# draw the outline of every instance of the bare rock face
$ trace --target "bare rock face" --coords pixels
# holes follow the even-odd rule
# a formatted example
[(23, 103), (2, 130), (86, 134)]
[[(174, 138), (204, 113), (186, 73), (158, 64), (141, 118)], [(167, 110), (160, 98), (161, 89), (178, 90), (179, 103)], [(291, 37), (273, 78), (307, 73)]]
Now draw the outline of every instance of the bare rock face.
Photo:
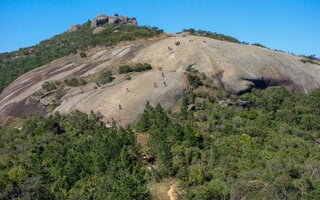
[(101, 26), (105, 24), (109, 24), (113, 25), (118, 24), (128, 24), (137, 26), (138, 24), (138, 23), (135, 17), (131, 18), (129, 18), (126, 16), (119, 16), (118, 14), (114, 14), (114, 16), (107, 16), (103, 14), (101, 14), (96, 17), (96, 18), (92, 20), (91, 25), (91, 27), (95, 28)]
[(121, 23), (127, 23), (128, 21), (128, 17), (126, 16), (121, 16), (120, 19)]
[[(24, 74), (3, 90), (0, 96), (0, 124), (5, 122), (11, 116), (21, 117), (36, 112), (45, 115), (47, 110), (41, 108), (47, 105), (45, 97), (40, 97), (34, 105), (30, 102), (26, 105), (26, 99), (32, 98), (34, 93), (42, 88), (42, 84), (46, 81), (61, 81), (73, 77), (82, 77), (99, 73), (105, 70), (113, 70), (123, 63), (148, 63), (152, 66), (151, 70), (130, 75), (130, 81), (121, 75), (115, 75), (115, 80), (109, 84), (99, 86), (92, 82), (82, 87), (76, 87), (66, 92), (60, 99), (61, 103), (55, 110), (63, 113), (67, 113), (76, 110), (88, 113), (92, 111), (102, 113), (104, 123), (114, 119), (123, 126), (135, 121), (137, 114), (142, 113), (147, 100), (152, 105), (159, 103), (166, 109), (173, 107), (184, 94), (186, 90), (185, 73), (190, 66), (213, 80), (211, 84), (230, 93), (238, 94), (248, 91), (253, 88), (264, 88), (272, 86), (285, 86), (303, 92), (307, 92), (320, 86), (320, 65), (301, 62), (301, 57), (254, 46), (225, 42), (203, 37), (190, 35), (186, 37), (177, 34), (176, 37), (169, 37), (154, 41), (148, 41), (136, 44), (121, 44), (109, 49), (103, 47), (90, 49), (86, 53), (87, 57), (83, 57), (81, 62), (78, 62), (78, 55), (71, 55), (51, 62), (41, 67)], [(229, 106), (246, 106), (246, 102), (220, 102)], [(177, 41), (181, 42), (179, 46), (174, 45)]]
[(111, 17), (109, 17), (108, 25), (109, 24), (118, 24), (119, 23), (119, 19), (117, 17), (113, 16)]
[(129, 24), (136, 26), (138, 26), (138, 22), (137, 22), (136, 18), (132, 17), (134, 18), (130, 18), (128, 21)]
[(105, 14), (101, 14), (96, 17), (97, 22), (97, 26), (100, 26), (107, 23), (108, 21), (108, 16), (104, 15)]
[(93, 28), (94, 28), (98, 26), (97, 21), (95, 18), (93, 21), (92, 19), (91, 26)]
[(69, 32), (75, 32), (79, 30), (79, 28), (80, 30), (82, 26), (78, 24), (74, 25), (72, 25), (69, 30)]
[(99, 34), (104, 30), (106, 29), (103, 27), (99, 27), (95, 28), (95, 30), (93, 32), (94, 36), (95, 35)]
[(99, 14), (91, 23), (91, 27), (93, 28), (104, 25), (104, 24), (108, 23), (108, 21), (109, 17), (103, 14)]

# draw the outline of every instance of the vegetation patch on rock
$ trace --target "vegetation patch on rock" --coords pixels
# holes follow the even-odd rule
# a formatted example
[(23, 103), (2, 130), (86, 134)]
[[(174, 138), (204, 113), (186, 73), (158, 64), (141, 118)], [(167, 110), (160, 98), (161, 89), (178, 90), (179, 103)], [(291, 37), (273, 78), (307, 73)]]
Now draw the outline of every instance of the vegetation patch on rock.
[(128, 64), (120, 65), (118, 69), (119, 74), (127, 73), (132, 72), (140, 72), (148, 70), (151, 70), (152, 68), (150, 64), (146, 63), (142, 64), (143, 63), (138, 63), (136, 64), (130, 64), (132, 65)]
[[(148, 38), (158, 36), (164, 32), (157, 28), (152, 28), (145, 26), (132, 26), (125, 24), (106, 24), (100, 27), (105, 28), (97, 35), (92, 34), (95, 28), (91, 28), (91, 21), (88, 21), (75, 31), (62, 33), (51, 38), (52, 39), (45, 40), (34, 46), (26, 48), (22, 48), (17, 51), (12, 51), (14, 52), (0, 54), (0, 92), (13, 81), (21, 75), (35, 68), (39, 67), (56, 59), (73, 53), (75, 54), (79, 50), (83, 50), (92, 47), (101, 45), (102, 46), (111, 46), (123, 41), (130, 41), (142, 38)], [(85, 54), (80, 54), (81, 57), (85, 57)]]

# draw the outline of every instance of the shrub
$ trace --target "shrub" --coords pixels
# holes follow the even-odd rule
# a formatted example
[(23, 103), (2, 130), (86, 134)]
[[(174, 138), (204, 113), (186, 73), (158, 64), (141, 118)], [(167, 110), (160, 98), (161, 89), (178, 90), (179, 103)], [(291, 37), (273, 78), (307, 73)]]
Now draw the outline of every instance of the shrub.
[(20, 166), (16, 166), (9, 170), (7, 174), (10, 180), (14, 182), (18, 183), (22, 181), (27, 178), (28, 175), (26, 170), (22, 167)]
[(80, 57), (82, 58), (87, 57), (86, 53), (84, 52), (80, 52)]
[(47, 92), (52, 91), (56, 89), (57, 89), (57, 87), (55, 83), (53, 82), (52, 82), (47, 81), (43, 83), (42, 88), (47, 91)]
[(140, 72), (152, 69), (151, 65), (147, 63), (141, 64), (143, 63), (140, 63), (136, 64), (132, 66), (127, 65), (123, 65), (119, 66), (118, 72), (120, 73), (118, 74), (133, 72), (133, 71), (136, 72)]
[(118, 67), (120, 68), (118, 70), (119, 74), (132, 72), (133, 71), (131, 67), (127, 65), (122, 65)]
[(262, 48), (266, 48), (269, 49), (267, 47), (259, 43), (254, 43), (251, 45), (257, 46)]
[(86, 85), (87, 83), (87, 81), (85, 79), (81, 78), (79, 80), (80, 85)]
[(208, 31), (200, 30), (196, 30), (192, 28), (188, 29), (183, 29), (183, 32), (189, 32), (191, 35), (195, 35), (202, 36), (219, 40), (231, 42), (235, 43), (239, 43), (241, 42), (237, 39), (233, 37), (222, 34), (220, 34)]
[(188, 74), (187, 77), (189, 84), (193, 86), (193, 87), (197, 87), (202, 85), (202, 82), (200, 77), (196, 75)]
[(109, 70), (106, 71), (101, 73), (98, 78), (98, 83), (101, 84), (105, 84), (113, 81), (114, 79), (113, 75), (112, 77), (112, 72)]
[(74, 78), (70, 79), (68, 79), (64, 80), (64, 82), (67, 86), (76, 87), (80, 85), (80, 83), (78, 79)]

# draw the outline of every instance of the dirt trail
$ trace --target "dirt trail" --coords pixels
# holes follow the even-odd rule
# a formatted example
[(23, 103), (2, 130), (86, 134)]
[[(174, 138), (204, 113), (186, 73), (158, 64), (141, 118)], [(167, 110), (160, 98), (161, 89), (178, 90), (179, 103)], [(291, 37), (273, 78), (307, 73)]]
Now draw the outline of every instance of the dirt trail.
[(170, 185), (170, 187), (167, 193), (169, 197), (170, 200), (177, 200), (175, 196), (173, 185)]

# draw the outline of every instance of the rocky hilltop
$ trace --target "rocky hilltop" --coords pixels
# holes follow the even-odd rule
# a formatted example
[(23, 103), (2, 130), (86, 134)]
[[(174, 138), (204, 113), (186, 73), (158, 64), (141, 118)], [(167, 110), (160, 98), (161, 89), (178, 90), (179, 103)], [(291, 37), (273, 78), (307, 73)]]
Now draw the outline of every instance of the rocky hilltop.
[[(154, 105), (159, 103), (165, 108), (172, 108), (189, 88), (186, 78), (186, 74), (190, 68), (208, 78), (209, 87), (222, 89), (230, 93), (237, 94), (245, 92), (253, 88), (264, 88), (276, 86), (283, 86), (304, 92), (320, 87), (320, 65), (316, 63), (301, 62), (301, 57), (294, 55), (255, 46), (228, 42), (197, 36), (179, 34), (165, 37), (120, 44), (111, 48), (102, 47), (89, 49), (85, 52), (86, 56), (81, 58), (77, 55), (72, 55), (59, 59), (27, 73), (16, 80), (0, 94), (0, 119), (2, 123), (12, 116), (21, 116), (30, 111), (45, 114), (49, 111), (45, 108), (50, 102), (50, 94), (35, 98), (35, 92), (42, 89), (44, 82), (63, 81), (67, 79), (95, 76), (109, 70), (113, 72), (115, 79), (110, 83), (101, 85), (92, 83), (77, 87), (71, 87), (63, 92), (60, 96), (60, 104), (53, 110), (65, 113), (75, 110), (79, 110), (88, 113), (92, 111), (102, 113), (103, 121), (108, 122), (112, 119), (117, 120), (120, 124), (125, 125), (134, 121), (138, 113), (142, 112), (147, 101)], [(118, 68), (121, 64), (148, 63), (152, 66), (151, 70), (143, 72), (132, 72), (126, 75), (118, 73)], [(92, 24), (99, 26), (102, 17), (97, 20)]]
[[(113, 25), (124, 24), (136, 26), (138, 25), (138, 23), (135, 17), (130, 18), (126, 16), (119, 16), (117, 13), (112, 16), (108, 16), (104, 14), (100, 14), (95, 18), (91, 21), (91, 27), (93, 28), (97, 28), (94, 30), (94, 34), (97, 34), (104, 30), (103, 25), (108, 24)], [(78, 24), (74, 25), (72, 25), (69, 30), (69, 32), (74, 32), (80, 29), (82, 25)]]

